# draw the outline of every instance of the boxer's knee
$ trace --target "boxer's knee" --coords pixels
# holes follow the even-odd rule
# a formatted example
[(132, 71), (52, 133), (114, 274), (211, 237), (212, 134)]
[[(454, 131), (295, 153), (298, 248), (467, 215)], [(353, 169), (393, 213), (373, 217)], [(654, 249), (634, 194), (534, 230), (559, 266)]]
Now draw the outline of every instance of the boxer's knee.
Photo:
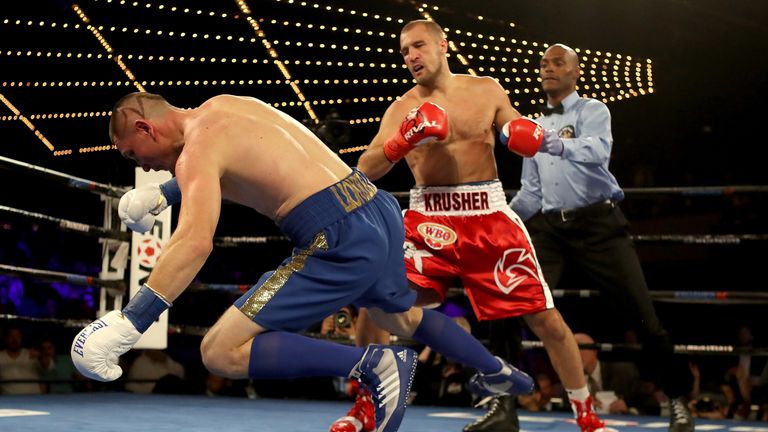
[(201, 344), (201, 354), (203, 362), (207, 369), (215, 374), (229, 378), (247, 378), (250, 360), (250, 350), (253, 338), (264, 331), (262, 327), (252, 321), (235, 307), (230, 307), (206, 334)]
[(216, 342), (215, 337), (209, 332), (203, 339), (200, 348), (202, 361), (207, 370), (217, 375), (221, 376), (220, 366), (223, 362), (222, 355), (224, 351)]
[(399, 336), (412, 336), (421, 321), (423, 313), (421, 309), (413, 307), (406, 312), (394, 313), (388, 313), (378, 308), (369, 308), (370, 315), (378, 326), (390, 332)]
[(416, 290), (417, 294), (417, 298), (415, 304), (416, 306), (430, 309), (438, 307), (444, 300), (442, 295), (437, 291), (432, 289), (428, 289), (417, 287)]
[(390, 340), (390, 333), (385, 329), (383, 329), (378, 326), (370, 315), (367, 308), (360, 308), (355, 329), (355, 344), (359, 347), (365, 347), (370, 344), (388, 344)]
[(215, 337), (205, 336), (200, 346), (202, 360), (207, 370), (214, 374), (228, 378), (235, 379), (247, 377), (250, 358), (250, 342), (240, 347), (227, 346), (217, 341)]

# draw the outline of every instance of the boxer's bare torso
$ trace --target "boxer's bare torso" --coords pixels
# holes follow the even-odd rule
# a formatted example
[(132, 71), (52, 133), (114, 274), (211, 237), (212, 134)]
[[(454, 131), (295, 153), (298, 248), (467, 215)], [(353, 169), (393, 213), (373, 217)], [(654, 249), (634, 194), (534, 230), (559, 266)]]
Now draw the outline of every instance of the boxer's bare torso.
[(350, 172), (350, 168), (309, 130), (292, 118), (257, 99), (244, 97), (224, 95), (212, 98), (190, 113), (190, 118), (184, 126), (186, 141), (174, 171), (181, 169), (193, 158), (215, 166), (220, 174), (221, 192), (223, 198), (252, 208), (273, 219), (280, 219), (299, 203), (312, 194), (346, 177)]
[(444, 108), (448, 114), (449, 122), (449, 133), (446, 140), (422, 145), (408, 153), (405, 158), (414, 177), (415, 183), (420, 186), (439, 185), (450, 185), (478, 181), (492, 180), (498, 177), (496, 163), (494, 155), (495, 133), (493, 126), (501, 106), (493, 100), (493, 95), (506, 97), (496, 82), (486, 77), (481, 78), (464, 75), (453, 75), (444, 91), (425, 91), (415, 86), (390, 108), (395, 118), (403, 118), (412, 107), (418, 106), (427, 101), (433, 102)]

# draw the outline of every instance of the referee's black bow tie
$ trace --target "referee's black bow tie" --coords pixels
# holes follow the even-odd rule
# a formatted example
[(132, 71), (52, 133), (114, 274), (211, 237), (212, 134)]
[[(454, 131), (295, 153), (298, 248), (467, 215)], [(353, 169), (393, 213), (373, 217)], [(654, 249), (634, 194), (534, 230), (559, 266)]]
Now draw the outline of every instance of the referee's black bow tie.
[(542, 107), (542, 111), (543, 115), (547, 116), (552, 114), (554, 113), (558, 114), (562, 114), (564, 113), (564, 109), (562, 104), (558, 104), (558, 105), (552, 108), (550, 108), (546, 105)]

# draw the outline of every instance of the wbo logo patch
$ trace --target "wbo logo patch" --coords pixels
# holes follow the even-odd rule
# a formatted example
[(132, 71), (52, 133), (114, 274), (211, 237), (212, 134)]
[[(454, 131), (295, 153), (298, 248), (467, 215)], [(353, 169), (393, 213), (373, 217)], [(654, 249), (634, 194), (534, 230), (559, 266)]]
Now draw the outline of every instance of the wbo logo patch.
[(448, 227), (440, 224), (428, 222), (418, 225), (417, 230), (422, 236), (426, 244), (432, 249), (439, 250), (456, 242), (457, 238), (457, 233)]

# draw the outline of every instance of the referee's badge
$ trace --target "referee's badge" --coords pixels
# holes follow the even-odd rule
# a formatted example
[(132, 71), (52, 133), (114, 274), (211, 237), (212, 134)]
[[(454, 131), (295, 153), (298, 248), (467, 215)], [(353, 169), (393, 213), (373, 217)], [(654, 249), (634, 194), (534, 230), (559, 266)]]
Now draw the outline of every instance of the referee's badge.
[(558, 131), (558, 135), (560, 138), (567, 139), (574, 138), (576, 137), (575, 130), (574, 126), (570, 125), (567, 125), (563, 127)]

